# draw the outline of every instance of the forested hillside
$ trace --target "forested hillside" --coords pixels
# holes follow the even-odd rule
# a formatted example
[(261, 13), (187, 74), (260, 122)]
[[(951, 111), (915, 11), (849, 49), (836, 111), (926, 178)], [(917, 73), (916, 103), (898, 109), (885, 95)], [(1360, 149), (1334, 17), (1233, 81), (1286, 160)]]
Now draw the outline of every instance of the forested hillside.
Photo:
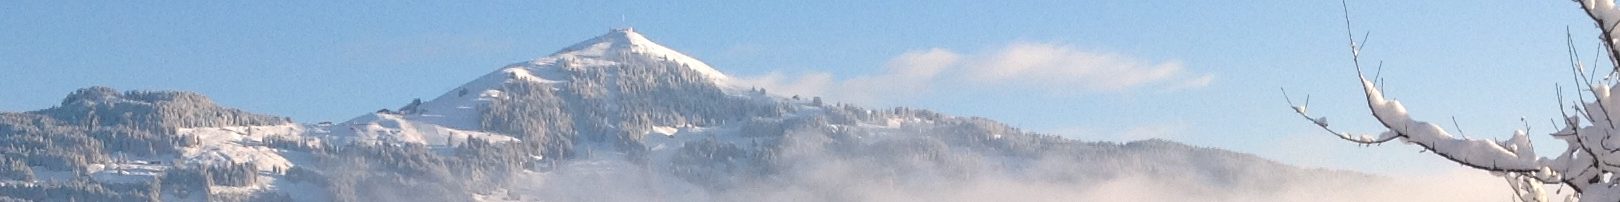
[(888, 200), (933, 201), (1012, 193), (1019, 195), (1068, 195), (1125, 181), (1147, 181), (1164, 191), (1219, 200), (1273, 199), (1277, 190), (1316, 189), (1380, 182), (1380, 178), (1347, 172), (1298, 168), (1239, 153), (1154, 139), (1125, 143), (1085, 141), (1025, 131), (990, 119), (953, 116), (915, 107), (870, 108), (813, 97), (773, 94), (764, 89), (733, 85), (726, 77), (700, 61), (655, 43), (625, 28), (578, 44), (546, 57), (505, 66), (427, 101), (414, 99), (398, 109), (378, 110), (341, 123), (296, 123), (288, 118), (256, 114), (217, 105), (198, 93), (164, 91), (118, 91), (103, 86), (74, 90), (57, 106), (37, 111), (0, 113), (0, 200), (65, 201), (860, 201)]
[[(184, 184), (209, 183), (201, 179), (187, 178), (183, 171), (194, 170), (237, 170), (233, 172), (212, 172), (200, 171), (189, 175), (211, 177), (226, 181), (255, 179), (257, 175), (250, 170), (231, 169), (232, 165), (210, 165), (222, 167), (182, 167), (170, 171), (150, 183), (132, 184), (99, 183), (89, 176), (106, 165), (127, 161), (120, 158), (131, 157), (153, 157), (178, 155), (180, 148), (197, 144), (196, 138), (176, 135), (178, 128), (249, 125), (270, 125), (291, 123), (289, 118), (254, 114), (215, 105), (206, 97), (190, 92), (155, 91), (130, 91), (121, 93), (113, 89), (99, 86), (77, 90), (68, 95), (59, 106), (31, 112), (0, 112), (0, 168), (6, 171), (1, 173), (0, 195), (33, 200), (78, 200), (101, 201), (158, 200), (157, 191), (164, 184)], [(56, 173), (55, 179), (42, 179), (41, 173)], [(141, 162), (143, 164), (173, 164), (173, 162)]]

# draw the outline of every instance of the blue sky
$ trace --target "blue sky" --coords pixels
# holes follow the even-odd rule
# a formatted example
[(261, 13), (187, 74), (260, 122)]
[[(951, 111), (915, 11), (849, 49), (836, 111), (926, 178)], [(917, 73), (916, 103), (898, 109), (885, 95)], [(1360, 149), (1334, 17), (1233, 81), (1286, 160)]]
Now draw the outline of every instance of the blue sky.
[[(616, 1), (338, 2), (316, 1), (159, 3), (135, 2), (11, 2), (0, 6), (0, 112), (49, 108), (70, 90), (99, 84), (124, 89), (199, 91), (226, 105), (257, 112), (289, 116), (304, 122), (340, 121), (381, 108), (395, 108), (414, 98), (429, 98), (501, 66), (542, 56), (615, 27), (632, 26), (653, 40), (703, 60), (735, 77), (789, 86), (835, 89), (878, 88), (891, 78), (907, 78), (909, 67), (950, 59), (941, 72), (897, 89), (827, 96), (874, 107), (905, 106), (931, 109), (957, 115), (990, 117), (1022, 128), (1088, 140), (1126, 140), (1162, 138), (1256, 154), (1297, 165), (1350, 169), (1385, 174), (1432, 173), (1456, 167), (1412, 146), (1393, 144), (1367, 148), (1340, 142), (1290, 113), (1277, 88), (1286, 87), (1299, 99), (1310, 93), (1313, 114), (1329, 116), (1336, 127), (1367, 133), (1378, 130), (1364, 109), (1345, 45), (1345, 31), (1339, 1), (900, 1), (730, 2)], [(1456, 3), (1421, 1), (1350, 1), (1355, 33), (1372, 33), (1364, 54), (1368, 62), (1383, 61), (1388, 94), (1405, 102), (1418, 118), (1441, 122), (1454, 116), (1471, 137), (1506, 137), (1526, 117), (1536, 135), (1553, 128), (1547, 120), (1558, 116), (1554, 84), (1572, 85), (1565, 60), (1564, 29), (1569, 27), (1587, 58), (1596, 49), (1594, 29), (1572, 2), (1547, 0)], [(1058, 58), (1010, 74), (994, 65), (1022, 61), (1005, 55), (1034, 51)], [(1545, 152), (1560, 145), (1541, 144)], [(871, 96), (906, 91), (900, 96)]]

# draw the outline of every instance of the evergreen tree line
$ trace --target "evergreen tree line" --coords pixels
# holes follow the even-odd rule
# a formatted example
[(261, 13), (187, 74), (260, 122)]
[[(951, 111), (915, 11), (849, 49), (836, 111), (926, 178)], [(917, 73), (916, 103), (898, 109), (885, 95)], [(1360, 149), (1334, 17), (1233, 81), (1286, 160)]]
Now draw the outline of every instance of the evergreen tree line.
[[(860, 176), (867, 179), (908, 180), (923, 171), (934, 172), (921, 174), (942, 176), (950, 180), (961, 180), (980, 174), (988, 164), (981, 156), (1010, 156), (1029, 159), (1041, 158), (1048, 155), (1070, 155), (1071, 148), (1091, 148), (1085, 143), (1043, 134), (1029, 133), (988, 119), (976, 117), (952, 117), (926, 110), (906, 108), (895, 108), (888, 110), (870, 110), (847, 104), (812, 104), (795, 106), (820, 108), (809, 113), (788, 117), (755, 117), (748, 119), (739, 126), (739, 136), (748, 137), (749, 142), (730, 142), (708, 139), (686, 142), (671, 160), (670, 172), (684, 180), (714, 190), (724, 191), (742, 185), (754, 186), (760, 183), (792, 184), (790, 176), (780, 176), (831, 162), (843, 162), (873, 170), (870, 176)], [(888, 125), (889, 120), (904, 120), (909, 123), (888, 127), (869, 127), (869, 125)]]
[(159, 180), (167, 187), (172, 187), (191, 190), (206, 189), (207, 186), (246, 186), (258, 183), (258, 171), (256, 166), (251, 163), (213, 165), (189, 165), (177, 166), (165, 171), (163, 176)]
[(262, 115), (219, 106), (205, 96), (192, 92), (170, 91), (129, 91), (121, 93), (109, 87), (96, 86), (77, 90), (66, 97), (58, 106), (29, 113), (46, 115), (68, 123), (78, 125), (109, 126), (122, 125), (144, 130), (155, 129), (170, 135), (174, 129), (183, 128), (232, 126), (251, 126), (274, 125), (291, 123), (290, 118)]
[(25, 162), (20, 159), (14, 159), (6, 158), (4, 159), (0, 159), (0, 181), (6, 180), (27, 182), (35, 180), (36, 177), (31, 167)]
[(509, 82), (501, 89), (506, 96), (482, 107), (481, 124), (485, 130), (512, 135), (535, 148), (537, 153), (548, 158), (567, 158), (573, 155), (571, 147), (579, 141), (606, 142), (627, 153), (645, 153), (641, 138), (653, 126), (707, 126), (723, 124), (729, 121), (746, 120), (750, 117), (779, 117), (788, 110), (787, 106), (770, 101), (730, 95), (703, 75), (687, 66), (659, 58), (648, 57), (631, 52), (631, 55), (609, 55), (620, 63), (604, 66), (582, 66), (572, 59), (564, 59), (558, 62), (558, 69), (567, 74), (569, 83)]
[[(492, 142), (476, 138), (469, 138), (466, 142), (451, 148), (448, 155), (419, 144), (379, 144), (359, 142), (336, 144), (330, 142), (272, 139), (265, 141), (273, 147), (294, 151), (310, 153), (316, 162), (312, 165), (299, 165), (279, 172), (292, 182), (309, 183), (319, 186), (336, 201), (461, 201), (471, 197), (470, 193), (505, 187), (513, 175), (538, 161), (528, 155), (534, 153), (527, 145), (517, 142)], [(267, 200), (278, 198), (274, 196), (254, 196)]]
[(11, 198), (28, 201), (98, 201), (121, 202), (154, 202), (161, 201), (161, 195), (157, 193), (158, 187), (146, 184), (107, 184), (84, 180), (73, 180), (65, 182), (37, 183), (6, 183), (0, 184), (0, 198)]
[[(0, 181), (10, 180), (23, 183), (7, 183), (0, 191), (0, 195), (29, 200), (132, 201), (156, 201), (161, 194), (160, 184), (172, 184), (171, 190), (207, 193), (205, 185), (218, 184), (239, 186), (255, 183), (258, 175), (251, 165), (222, 165), (218, 167), (191, 168), (184, 166), (169, 170), (149, 184), (121, 184), (97, 182), (88, 178), (91, 164), (110, 163), (113, 155), (124, 156), (144, 156), (177, 155), (179, 148), (198, 144), (196, 137), (183, 137), (176, 134), (179, 128), (245, 125), (267, 125), (291, 123), (286, 118), (253, 114), (238, 110), (216, 106), (207, 98), (195, 93), (162, 91), (132, 91), (121, 93), (107, 87), (90, 87), (70, 93), (60, 105), (49, 109), (19, 113), (0, 112), (0, 172)], [(71, 171), (77, 180), (65, 182), (36, 182), (35, 168), (58, 171)]]
[(185, 137), (162, 133), (158, 130), (145, 130), (126, 125), (94, 126), (75, 125), (46, 116), (26, 113), (0, 113), (0, 157), (21, 161), (30, 166), (40, 166), (51, 170), (74, 171), (83, 171), (88, 164), (108, 162), (108, 155), (117, 153), (134, 156), (146, 156), (176, 154), (178, 148), (194, 144), (198, 141), (193, 137)]

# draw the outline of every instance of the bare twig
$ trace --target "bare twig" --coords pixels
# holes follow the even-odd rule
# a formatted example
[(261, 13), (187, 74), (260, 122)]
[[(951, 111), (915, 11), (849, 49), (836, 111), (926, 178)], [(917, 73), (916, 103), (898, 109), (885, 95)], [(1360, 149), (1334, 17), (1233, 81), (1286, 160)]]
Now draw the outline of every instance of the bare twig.
[(1464, 138), (1467, 139), (1468, 137), (1460, 125), (1455, 117), (1456, 116), (1451, 116), (1451, 119), (1459, 134), (1460, 135)]
[(1375, 74), (1374, 79), (1378, 81), (1380, 81), (1382, 80), (1381, 75), (1382, 68), (1384, 63), (1382, 62), (1384, 61), (1380, 60), (1375, 70)]

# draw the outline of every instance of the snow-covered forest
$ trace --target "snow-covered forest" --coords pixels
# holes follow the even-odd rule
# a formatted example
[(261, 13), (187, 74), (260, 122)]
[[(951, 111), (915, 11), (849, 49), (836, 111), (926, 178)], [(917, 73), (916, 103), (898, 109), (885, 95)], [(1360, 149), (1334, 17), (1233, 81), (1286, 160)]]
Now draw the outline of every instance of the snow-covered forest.
[[(537, 60), (508, 65), (427, 101), (416, 99), (397, 109), (386, 109), (338, 123), (298, 123), (288, 118), (252, 113), (217, 105), (201, 94), (169, 91), (119, 91), (106, 87), (89, 87), (71, 93), (58, 106), (37, 111), (0, 113), (0, 196), (7, 200), (42, 201), (635, 201), (664, 200), (687, 201), (889, 201), (984, 200), (1007, 197), (1029, 200), (1108, 199), (1175, 200), (1199, 197), (1216, 200), (1303, 200), (1312, 193), (1352, 184), (1391, 183), (1389, 179), (1354, 172), (1299, 168), (1245, 154), (1155, 139), (1123, 143), (1084, 141), (1025, 131), (987, 118), (959, 117), (916, 108), (870, 108), (814, 97), (776, 94), (761, 88), (737, 85), (702, 62), (652, 42), (630, 29), (619, 29)], [(1164, 189), (1172, 195), (1105, 193), (1108, 187)]]
[[(1576, 51), (1577, 38), (1567, 38), (1573, 84), (1554, 89), (1582, 94), (1558, 100), (1563, 113), (1550, 137), (1568, 145), (1566, 150), (1535, 148), (1528, 124), (1505, 138), (1471, 138), (1421, 118), (1392, 97), (1379, 75), (1391, 75), (1362, 57), (1367, 36), (1351, 24), (1356, 12), (1344, 1), (1344, 22), (1349, 44), (1349, 64), (1357, 70), (1356, 104), (1365, 104), (1381, 133), (1353, 133), (1336, 126), (1284, 91), (1293, 113), (1269, 104), (1263, 115), (1233, 102), (1281, 103), (1273, 96), (1250, 98), (1241, 94), (1261, 84), (1242, 80), (1210, 88), (1220, 72), (1223, 60), (1264, 60), (1263, 53), (1303, 52), (1291, 38), (1250, 34), (1284, 28), (1293, 37), (1311, 26), (1274, 28), (1246, 24), (1192, 23), (1202, 19), (1257, 18), (1249, 15), (1224, 16), (1175, 9), (1163, 4), (1092, 14), (1105, 21), (1128, 21), (1125, 25), (1074, 23), (1088, 31), (1125, 30), (1127, 37), (1096, 36), (1101, 46), (1167, 54), (1118, 53), (1044, 42), (1017, 42), (996, 52), (957, 54), (955, 45), (916, 50), (916, 44), (959, 39), (977, 32), (921, 32), (927, 25), (903, 32), (880, 30), (907, 40), (851, 38), (847, 41), (812, 41), (817, 34), (845, 36), (853, 33), (761, 19), (803, 32), (775, 40), (814, 44), (806, 47), (758, 47), (745, 36), (701, 32), (710, 53), (777, 62), (788, 56), (839, 62), (875, 59), (803, 50), (832, 48), (844, 53), (850, 44), (894, 47), (874, 48), (903, 53), (871, 75), (809, 74), (801, 78), (734, 76), (681, 51), (656, 43), (632, 27), (618, 28), (544, 54), (529, 54), (529, 46), (480, 41), (497, 36), (477, 36), (463, 48), (404, 48), (366, 44), (367, 40), (434, 41), (434, 37), (392, 39), (358, 32), (355, 44), (322, 44), (315, 49), (346, 49), (321, 59), (353, 60), (326, 66), (267, 55), (262, 58), (232, 58), (251, 73), (186, 82), (238, 82), (272, 86), (257, 76), (312, 83), (290, 88), (300, 94), (340, 89), (352, 93), (392, 94), (400, 98), (372, 99), (363, 96), (287, 97), (230, 102), (230, 92), (253, 94), (270, 92), (207, 88), (133, 90), (94, 86), (37, 96), (53, 98), (41, 106), (0, 113), (0, 201), (907, 201), (1620, 201), (1620, 137), (1611, 117), (1620, 116), (1619, 48), (1615, 48), (1620, 12), (1611, 0), (1576, 0), (1580, 12), (1601, 32), (1602, 54)], [(1462, 174), (1433, 171), (1439, 176), (1390, 175), (1328, 165), (1351, 157), (1298, 139), (1266, 139), (1294, 124), (1309, 130), (1310, 140), (1346, 140), (1364, 151), (1407, 145), (1438, 162), (1461, 164)], [(979, 111), (877, 104), (860, 99), (925, 95), (975, 100), (967, 108), (1017, 107), (1026, 110), (992, 115)], [(482, 49), (526, 50), (515, 62), (474, 65), (423, 62), (414, 57), (483, 55)], [(331, 121), (289, 119), (300, 114), (254, 104), (297, 101), (302, 106), (371, 103), (358, 109), (314, 110), (343, 116)], [(1187, 46), (1183, 40), (1229, 45), (1228, 36), (1241, 44), (1288, 46), (1219, 50), (1220, 59), (1178, 57), (1207, 45)], [(1242, 34), (1218, 33), (1196, 36), (1168, 28), (1139, 14), (1165, 15), (1179, 24), (1198, 24), (1197, 30), (1243, 26)], [(270, 75), (280, 69), (299, 69), (302, 77), (320, 74), (362, 77), (343, 85)], [(426, 94), (406, 88), (366, 89), (356, 83), (381, 80), (403, 83), (442, 83)], [(1044, 40), (1077, 34), (1054, 28), (1012, 36)], [(448, 27), (463, 23), (416, 22), (435, 19), (388, 18), (415, 26)], [(270, 50), (284, 45), (245, 45), (225, 40), (184, 46), (224, 45)], [(1170, 49), (1143, 47), (1136, 36), (1176, 44)], [(0, 61), (13, 52), (68, 53), (0, 46)], [(1175, 133), (1106, 140), (1107, 133)], [(963, 13), (1007, 30), (1021, 25)], [(453, 83), (403, 76), (411, 74), (443, 74)], [(1082, 125), (1060, 133), (1032, 123)], [(277, 27), (226, 19), (231, 28)], [(511, 26), (515, 29), (564, 33), (551, 26)], [(1294, 15), (1312, 26), (1341, 23)], [(379, 53), (405, 55), (392, 61), (363, 57)], [(1257, 121), (1272, 115), (1309, 122)], [(282, 35), (253, 33), (246, 37), (307, 39)], [(472, 67), (413, 68), (401, 63)], [(1593, 56), (1607, 56), (1607, 64), (1581, 63)], [(187, 53), (212, 56), (214, 49), (196, 48)], [(298, 19), (298, 28), (326, 20)], [(1229, 143), (1270, 149), (1241, 148), (1209, 143)], [(117, 88), (164, 85), (135, 82)], [(974, 25), (974, 20), (929, 21)], [(1070, 18), (1037, 16), (1066, 24)], [(758, 62), (712, 60), (727, 65)], [(922, 107), (950, 100), (927, 100)]]

